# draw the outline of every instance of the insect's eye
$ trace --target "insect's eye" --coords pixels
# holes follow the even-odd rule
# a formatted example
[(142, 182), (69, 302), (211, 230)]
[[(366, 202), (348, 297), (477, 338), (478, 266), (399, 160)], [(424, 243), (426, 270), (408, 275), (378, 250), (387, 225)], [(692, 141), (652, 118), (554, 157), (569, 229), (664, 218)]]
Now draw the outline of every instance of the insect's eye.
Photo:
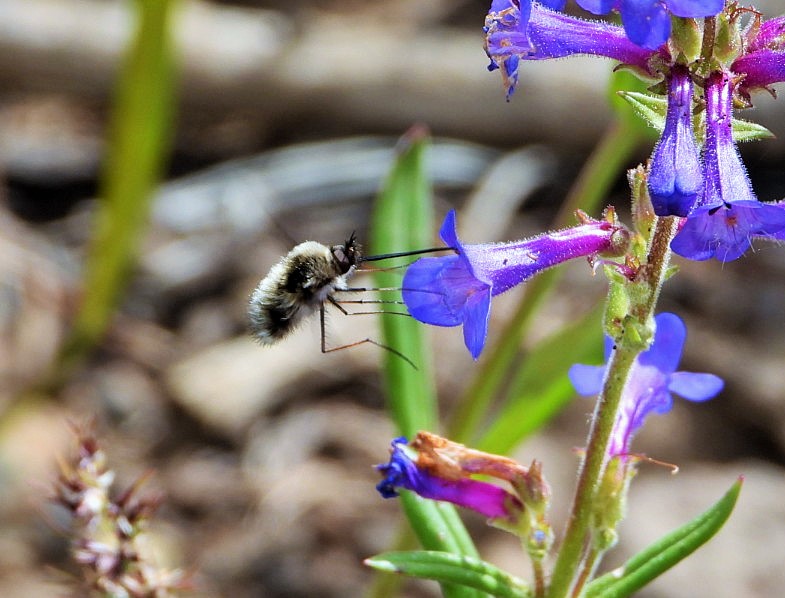
[(342, 274), (344, 274), (349, 271), (352, 266), (356, 263), (356, 258), (354, 248), (341, 245), (332, 247), (332, 253), (339, 270)]

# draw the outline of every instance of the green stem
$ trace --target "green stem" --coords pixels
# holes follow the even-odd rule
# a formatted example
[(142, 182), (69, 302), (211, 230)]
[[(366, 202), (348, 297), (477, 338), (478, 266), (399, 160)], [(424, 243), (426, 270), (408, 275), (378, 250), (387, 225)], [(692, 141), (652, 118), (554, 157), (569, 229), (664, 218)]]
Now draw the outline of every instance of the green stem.
[(133, 3), (137, 13), (137, 28), (122, 64), (113, 107), (107, 153), (100, 184), (100, 201), (95, 218), (93, 235), (85, 269), (83, 298), (70, 336), (62, 350), (53, 378), (57, 378), (77, 363), (103, 336), (108, 327), (131, 271), (140, 239), (144, 231), (154, 190), (163, 174), (169, 153), (175, 112), (176, 74), (172, 29), (174, 0), (138, 0)]
[[(508, 377), (511, 368), (515, 366), (521, 341), (540, 306), (554, 288), (561, 276), (561, 268), (544, 272), (527, 284), (527, 291), (497, 342), (490, 347), (470, 385), (459, 401), (447, 427), (447, 436), (459, 442), (469, 443), (473, 440), (490, 404)], [(631, 155), (643, 139), (640, 129), (631, 119), (616, 118), (609, 126), (585, 165), (553, 222), (553, 228), (563, 228), (573, 221), (575, 211), (580, 209), (590, 213), (597, 211), (620, 172), (628, 162)]]
[[(637, 356), (645, 348), (636, 343), (627, 343), (622, 339), (615, 347), (609, 360), (607, 375), (592, 418), (585, 457), (581, 466), (574, 500), (561, 548), (553, 572), (548, 597), (553, 598), (564, 598), (569, 596), (575, 584), (576, 574), (584, 558), (584, 550), (587, 545), (593, 503), (606, 465), (606, 452), (626, 381)], [(658, 219), (650, 247), (648, 261), (639, 274), (649, 286), (649, 295), (642, 308), (631, 314), (642, 325), (646, 325), (652, 318), (659, 292), (667, 272), (670, 254), (669, 244), (676, 232), (677, 219), (672, 217)]]

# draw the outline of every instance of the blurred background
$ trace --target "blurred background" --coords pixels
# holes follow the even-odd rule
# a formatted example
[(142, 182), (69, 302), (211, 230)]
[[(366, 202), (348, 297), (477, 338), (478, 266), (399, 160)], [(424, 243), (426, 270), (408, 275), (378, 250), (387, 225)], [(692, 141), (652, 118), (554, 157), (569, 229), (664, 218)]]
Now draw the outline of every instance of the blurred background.
[[(481, 29), (488, 3), (476, 0), (178, 1), (173, 8), (175, 106), (163, 121), (161, 185), (150, 182), (150, 210), (139, 229), (138, 257), (116, 297), (119, 306), (100, 341), (51, 382), (77, 315), (92, 240), (98, 227), (96, 197), (124, 184), (104, 174), (113, 136), (123, 61), (132, 44), (139, 2), (104, 0), (0, 0), (0, 531), (0, 595), (17, 597), (64, 596), (76, 570), (68, 555), (67, 515), (50, 502), (58, 458), (69, 456), (75, 441), (68, 422), (92, 421), (122, 490), (151, 469), (148, 487), (166, 498), (150, 529), (158, 561), (165, 566), (196, 570), (200, 595), (244, 597), (361, 596), (374, 578), (361, 559), (390, 547), (401, 521), (398, 503), (379, 498), (372, 464), (384, 461), (394, 428), (385, 413), (377, 349), (371, 345), (322, 356), (317, 317), (276, 347), (259, 347), (245, 333), (245, 308), (251, 290), (279, 257), (303, 239), (339, 244), (354, 230), (365, 243), (372, 201), (393, 160), (397, 140), (413, 123), (427, 124), (434, 138), (429, 158), (437, 221), (452, 207), (458, 208), (462, 238), (470, 242), (520, 238), (548, 227), (583, 164), (612, 121), (606, 86), (611, 63), (583, 58), (523, 65), (518, 92), (507, 104), (499, 75), (487, 73)], [(654, 418), (636, 440), (636, 450), (680, 466), (680, 475), (645, 464), (632, 487), (629, 516), (621, 526), (622, 544), (607, 557), (609, 567), (710, 506), (741, 473), (747, 480), (731, 520), (713, 541), (646, 590), (641, 596), (778, 596), (785, 582), (785, 366), (785, 248), (762, 244), (732, 264), (677, 262), (682, 271), (666, 285), (660, 309), (675, 311), (687, 321), (689, 335), (682, 370), (717, 372), (728, 383), (722, 395), (707, 404), (680, 404), (665, 418)], [(577, 447), (584, 443), (592, 402), (577, 397), (546, 429), (515, 452), (522, 462), (540, 459), (554, 492), (553, 524), (559, 534), (573, 489)], [(754, 187), (764, 202), (785, 196), (785, 103), (761, 94), (754, 109), (740, 116), (767, 125), (779, 138), (742, 148)], [(539, 315), (526, 347), (589, 310), (605, 293), (604, 279), (575, 263)], [(439, 348), (437, 366), (441, 410), (447, 414), (475, 368), (457, 329), (430, 331)], [(486, 560), (526, 577), (527, 565), (514, 538), (466, 516)], [(328, 343), (335, 346), (379, 334), (374, 316), (346, 318), (336, 313), (327, 320)], [(500, 331), (523, 288), (495, 300), (491, 338)], [(606, 200), (627, 219), (628, 189), (620, 171)], [(123, 126), (142, 132), (159, 116), (151, 102), (149, 119), (143, 110)], [(437, 596), (436, 584), (405, 585), (405, 596)], [(646, 160), (653, 140), (642, 138), (627, 166)], [(757, 4), (769, 16), (782, 7), (769, 0)]]

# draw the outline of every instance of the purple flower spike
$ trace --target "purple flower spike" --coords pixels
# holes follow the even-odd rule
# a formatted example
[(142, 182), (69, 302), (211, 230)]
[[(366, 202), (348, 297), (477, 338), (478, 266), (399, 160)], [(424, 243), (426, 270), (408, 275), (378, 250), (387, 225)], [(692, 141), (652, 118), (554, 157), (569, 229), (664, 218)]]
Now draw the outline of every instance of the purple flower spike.
[[(620, 409), (612, 431), (608, 451), (609, 456), (623, 456), (629, 454), (632, 437), (642, 427), (647, 416), (651, 413), (666, 414), (673, 406), (672, 392), (695, 403), (714, 398), (724, 387), (723, 380), (712, 374), (704, 373), (676, 372), (686, 337), (686, 328), (680, 317), (670, 313), (663, 313), (655, 316), (656, 328), (654, 340), (650, 348), (638, 356), (623, 392)], [(598, 394), (601, 390), (606, 366), (591, 366), (576, 364), (569, 370), (569, 377), (577, 392), (582, 395)], [(612, 343), (611, 339), (606, 339), (606, 361), (610, 353)]]
[(670, 35), (670, 15), (689, 18), (713, 16), (723, 10), (724, 0), (577, 0), (581, 7), (594, 14), (606, 14), (613, 8), (620, 13), (625, 31), (631, 41), (645, 48), (656, 49), (663, 45)]
[(493, 0), (485, 25), (485, 49), (491, 60), (489, 70), (500, 69), (509, 98), (517, 85), (520, 60), (542, 60), (583, 54), (610, 58), (635, 67), (649, 74), (653, 74), (647, 65), (654, 53), (629, 41), (621, 27), (599, 21), (588, 21), (569, 16), (548, 8), (560, 9), (565, 3), (555, 1), (538, 3), (520, 2), (516, 0)]
[(517, 503), (517, 498), (499, 486), (465, 477), (454, 479), (439, 476), (429, 472), (427, 468), (421, 465), (410, 456), (406, 438), (401, 437), (392, 441), (390, 462), (375, 467), (386, 477), (375, 487), (384, 498), (391, 498), (397, 496), (397, 487), (413, 491), (421, 497), (435, 500), (446, 501), (477, 512), (488, 518), (507, 518), (511, 515), (510, 506)]
[(411, 315), (420, 322), (440, 326), (452, 326), (463, 325), (465, 343), (474, 359), (478, 358), (484, 346), (489, 322), (491, 297), (504, 292), (546, 269), (574, 258), (593, 256), (601, 252), (625, 250), (628, 237), (626, 229), (606, 221), (589, 221), (575, 227), (541, 235), (522, 241), (508, 243), (465, 245), (457, 238), (455, 211), (449, 211), (440, 230), (441, 239), (458, 254), (419, 259), (408, 268), (403, 280), (403, 299)]
[(685, 67), (675, 66), (668, 77), (669, 92), (668, 97), (668, 107), (663, 134), (652, 155), (648, 186), (655, 213), (659, 216), (677, 216), (686, 217), (695, 205), (703, 185), (699, 155), (692, 131), (691, 114), (693, 86), (689, 71)]
[(758, 202), (732, 136), (731, 122), (733, 82), (727, 74), (716, 72), (708, 78), (705, 91), (706, 103), (706, 137), (703, 156), (703, 170), (704, 186), (700, 200), (671, 244), (672, 251), (682, 256), (698, 261), (713, 258), (725, 262), (738, 259), (747, 249), (753, 236), (771, 236), (785, 228), (785, 212), (779, 206)]

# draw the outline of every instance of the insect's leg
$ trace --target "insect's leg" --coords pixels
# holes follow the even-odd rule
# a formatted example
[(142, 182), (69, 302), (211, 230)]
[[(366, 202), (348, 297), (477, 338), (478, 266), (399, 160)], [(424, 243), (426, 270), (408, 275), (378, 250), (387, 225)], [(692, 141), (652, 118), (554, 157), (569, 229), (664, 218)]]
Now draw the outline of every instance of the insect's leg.
[[(341, 350), (350, 348), (367, 343), (372, 344), (393, 354), (399, 357), (408, 363), (416, 370), (419, 368), (410, 359), (400, 352), (393, 348), (368, 338), (358, 341), (337, 347), (329, 348), (326, 347), (325, 322), (325, 307), (323, 303), (320, 307), (320, 321), (321, 343), (321, 352), (325, 354)], [(345, 315), (355, 315), (347, 312), (336, 303), (332, 297), (328, 297), (331, 303), (340, 309)]]
[(414, 362), (402, 353), (391, 347), (368, 338), (344, 345), (327, 349), (324, 345), (324, 336), (323, 339), (322, 353), (329, 353), (354, 347), (367, 343), (371, 344), (388, 351), (404, 360), (416, 370), (418, 369)]
[[(349, 312), (340, 304), (345, 303), (393, 303), (393, 302), (365, 300), (345, 301), (340, 301), (329, 295), (327, 299), (330, 303), (340, 310), (343, 314), (348, 316), (357, 315), (389, 314), (394, 315), (411, 316), (406, 312), (401, 312), (382, 310), (355, 312)], [(400, 304), (403, 302), (394, 302)]]

